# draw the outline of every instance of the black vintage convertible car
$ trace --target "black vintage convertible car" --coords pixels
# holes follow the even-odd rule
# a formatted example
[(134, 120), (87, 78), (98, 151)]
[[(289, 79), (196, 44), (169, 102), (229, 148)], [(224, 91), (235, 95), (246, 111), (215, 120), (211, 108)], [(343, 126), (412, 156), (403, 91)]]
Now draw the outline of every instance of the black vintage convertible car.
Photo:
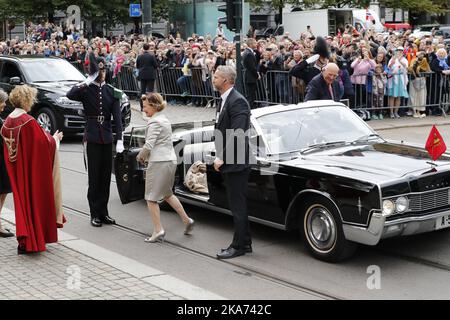
[[(300, 229), (305, 244), (314, 257), (325, 261), (336, 262), (352, 255), (358, 244), (375, 245), (384, 238), (422, 233), (450, 227), (450, 157), (444, 154), (441, 158), (433, 163), (425, 149), (404, 144), (385, 141), (351, 110), (342, 104), (331, 101), (313, 101), (296, 105), (268, 107), (252, 110), (250, 140), (252, 151), (256, 157), (251, 170), (248, 193), (248, 209), (251, 221), (285, 230)], [(214, 158), (213, 125), (203, 124), (196, 128), (174, 128), (174, 145), (179, 157), (179, 162), (174, 189), (177, 196), (184, 202), (230, 215), (222, 177), (210, 165)], [(144, 143), (145, 128), (132, 128), (126, 139), (126, 151), (115, 158), (117, 185), (121, 199), (124, 203), (144, 198), (144, 168), (136, 163), (135, 156)], [(207, 163), (207, 177), (209, 194), (195, 194), (184, 186), (184, 177), (191, 164), (198, 160)]]

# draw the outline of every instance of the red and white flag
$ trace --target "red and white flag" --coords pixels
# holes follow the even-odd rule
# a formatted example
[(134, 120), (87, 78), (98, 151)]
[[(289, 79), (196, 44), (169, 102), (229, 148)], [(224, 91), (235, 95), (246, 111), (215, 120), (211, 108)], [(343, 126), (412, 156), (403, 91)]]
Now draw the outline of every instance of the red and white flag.
[(425, 147), (432, 159), (434, 161), (440, 157), (446, 150), (446, 145), (441, 135), (437, 129), (435, 125), (434, 124), (427, 139)]

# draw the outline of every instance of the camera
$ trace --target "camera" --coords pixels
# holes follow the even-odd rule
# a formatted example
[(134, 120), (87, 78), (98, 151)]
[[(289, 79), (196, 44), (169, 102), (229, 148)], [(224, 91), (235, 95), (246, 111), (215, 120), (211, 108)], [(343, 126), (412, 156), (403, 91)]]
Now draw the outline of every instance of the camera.
[(336, 60), (337, 60), (336, 62), (339, 68), (339, 69), (344, 70), (342, 69), (346, 69), (348, 68), (348, 64), (347, 60), (346, 60), (343, 58), (338, 56)]

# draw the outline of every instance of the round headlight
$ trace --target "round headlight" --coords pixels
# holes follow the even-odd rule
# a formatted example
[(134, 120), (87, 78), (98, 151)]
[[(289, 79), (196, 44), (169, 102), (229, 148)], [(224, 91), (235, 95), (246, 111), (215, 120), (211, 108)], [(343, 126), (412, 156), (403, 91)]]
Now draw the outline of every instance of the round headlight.
[(383, 203), (383, 212), (382, 210), (383, 215), (387, 216), (393, 214), (395, 210), (395, 205), (393, 201), (391, 200), (384, 200)]
[(405, 197), (400, 197), (395, 201), (396, 210), (398, 213), (402, 213), (406, 211), (408, 208), (408, 199)]

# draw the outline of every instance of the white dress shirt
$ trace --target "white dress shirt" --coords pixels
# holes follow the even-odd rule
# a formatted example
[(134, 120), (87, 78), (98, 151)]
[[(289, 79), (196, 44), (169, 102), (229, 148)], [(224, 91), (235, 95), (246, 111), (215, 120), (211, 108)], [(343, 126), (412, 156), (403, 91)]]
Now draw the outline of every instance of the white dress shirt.
[(220, 110), (216, 115), (216, 123), (218, 122), (219, 118), (220, 115), (226, 102), (226, 100), (228, 97), (230, 93), (233, 88), (232, 86), (231, 88), (224, 92), (221, 96), (221, 103)]
[(223, 105), (224, 106), (229, 95), (233, 88), (232, 86), (231, 88), (226, 91), (221, 95), (222, 103), (220, 111), (221, 113), (223, 109)]
[[(222, 101), (220, 111), (217, 113), (216, 118), (216, 122), (217, 124), (220, 115), (223, 110), (223, 108), (225, 104), (227, 99), (233, 88), (232, 86), (231, 88), (224, 92), (221, 96)], [(216, 157), (216, 160), (221, 160), (223, 159), (219, 159), (221, 158)]]

